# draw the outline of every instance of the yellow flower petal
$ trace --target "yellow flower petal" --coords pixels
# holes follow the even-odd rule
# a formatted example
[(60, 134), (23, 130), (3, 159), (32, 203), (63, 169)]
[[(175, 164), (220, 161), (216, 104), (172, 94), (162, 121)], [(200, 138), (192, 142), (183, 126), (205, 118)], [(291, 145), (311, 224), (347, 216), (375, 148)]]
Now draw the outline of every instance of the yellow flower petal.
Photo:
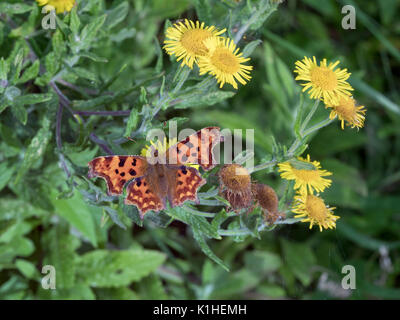
[(57, 14), (71, 11), (76, 2), (76, 0), (36, 0), (39, 6), (43, 6), (47, 5), (51, 6), (55, 8)]
[(323, 199), (317, 196), (312, 194), (302, 193), (298, 193), (295, 197), (294, 202), (292, 206), (292, 212), (296, 213), (295, 218), (305, 218), (300, 221), (303, 222), (309, 222), (310, 224), (309, 228), (312, 229), (313, 225), (318, 225), (321, 232), (324, 229), (332, 229), (336, 227), (336, 222), (340, 217), (333, 214), (334, 207), (331, 208), (326, 205)]
[(209, 26), (205, 27), (204, 24), (198, 21), (194, 22), (190, 20), (185, 19), (184, 24), (183, 22), (179, 22), (168, 28), (166, 32), (166, 39), (164, 42), (164, 48), (169, 55), (175, 55), (178, 61), (182, 60), (181, 66), (186, 65), (192, 69), (195, 62), (197, 63), (197, 58), (206, 54), (207, 50), (203, 42), (206, 39), (210, 37), (216, 37), (227, 31), (224, 29), (219, 31), (213, 26)]
[(244, 85), (251, 79), (250, 72), (254, 67), (246, 65), (242, 63), (249, 61), (251, 58), (244, 58), (237, 48), (233, 40), (226, 38), (218, 37), (213, 37), (206, 39), (203, 43), (209, 51), (206, 55), (199, 57), (198, 63), (200, 70), (200, 75), (207, 73), (209, 73), (215, 77), (220, 85), (221, 89), (225, 83), (229, 83), (236, 89), (238, 88), (236, 80), (237, 81)]
[(351, 126), (351, 129), (355, 127), (358, 129), (363, 127), (364, 123), (366, 110), (364, 106), (356, 106), (356, 101), (351, 97), (340, 97), (338, 103), (334, 104), (326, 104), (326, 108), (331, 109), (330, 118), (333, 119), (337, 116), (341, 122), (341, 128), (344, 129), (344, 124), (346, 120), (346, 126)]
[(326, 188), (331, 185), (331, 180), (323, 177), (331, 175), (333, 174), (325, 170), (321, 170), (320, 162), (316, 161), (311, 162), (309, 154), (306, 159), (299, 157), (298, 160), (300, 163), (298, 164), (293, 161), (289, 161), (282, 163), (278, 164), (279, 169), (277, 170), (281, 173), (281, 177), (288, 180), (294, 180), (295, 182), (294, 189), (298, 189), (302, 193), (312, 193), (314, 190), (318, 192), (322, 192)]
[(327, 64), (327, 60), (323, 59), (318, 66), (318, 64), (315, 57), (312, 58), (304, 57), (304, 59), (295, 63), (295, 68), (294, 72), (298, 74), (295, 79), (304, 81), (306, 81), (300, 84), (303, 86), (303, 92), (308, 91), (311, 99), (321, 99), (326, 103), (330, 103), (334, 104), (338, 103), (340, 97), (351, 96), (352, 87), (346, 80), (350, 77), (351, 73), (348, 73), (346, 69), (341, 70), (340, 68), (335, 69), (339, 62), (331, 63)]

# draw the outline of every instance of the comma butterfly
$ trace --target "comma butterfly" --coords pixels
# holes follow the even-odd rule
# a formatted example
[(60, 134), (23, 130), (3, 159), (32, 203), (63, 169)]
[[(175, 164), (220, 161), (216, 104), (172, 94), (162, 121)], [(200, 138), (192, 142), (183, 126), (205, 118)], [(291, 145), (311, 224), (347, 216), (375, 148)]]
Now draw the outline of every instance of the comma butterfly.
[[(98, 157), (89, 162), (89, 178), (100, 177), (106, 180), (108, 193), (112, 195), (120, 195), (127, 184), (127, 196), (124, 204), (136, 205), (142, 218), (147, 211), (151, 210), (158, 212), (166, 208), (166, 200), (168, 200), (171, 206), (180, 206), (187, 200), (198, 202), (197, 191), (206, 182), (195, 168), (186, 166), (185, 164), (198, 164), (207, 171), (215, 167), (216, 163), (212, 151), (213, 147), (222, 140), (219, 127), (208, 127), (201, 130), (170, 147), (166, 153), (166, 163), (155, 163), (146, 157), (134, 155), (126, 155), (104, 156)], [(156, 156), (158, 150), (153, 150)]]

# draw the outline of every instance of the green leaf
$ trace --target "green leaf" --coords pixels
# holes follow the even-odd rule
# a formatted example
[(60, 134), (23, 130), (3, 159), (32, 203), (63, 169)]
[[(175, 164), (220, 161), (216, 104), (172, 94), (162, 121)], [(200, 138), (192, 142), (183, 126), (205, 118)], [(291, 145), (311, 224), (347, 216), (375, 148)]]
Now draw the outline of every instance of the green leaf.
[(4, 60), (3, 56), (0, 60), (0, 80), (7, 80), (7, 75), (9, 71), (10, 66), (9, 65), (8, 61)]
[(182, 207), (176, 207), (168, 211), (168, 214), (175, 219), (179, 220), (191, 226), (197, 230), (202, 234), (210, 238), (221, 239), (218, 233), (218, 229), (207, 221), (207, 219), (203, 217), (195, 215), (192, 213), (187, 211)]
[(26, 12), (28, 12), (32, 10), (32, 4), (14, 3), (16, 4), (5, 2), (6, 3), (2, 2), (4, 3), (0, 3), (0, 12), (4, 14), (22, 14)]
[(151, 250), (121, 250), (117, 251), (101, 250), (96, 250), (85, 254), (80, 257), (78, 265), (78, 277), (80, 282), (86, 283), (93, 287), (113, 287), (128, 286), (131, 282), (140, 280), (156, 270), (165, 260), (165, 256), (159, 252)]
[(135, 206), (129, 205), (124, 204), (123, 197), (120, 197), (119, 200), (119, 204), (118, 208), (129, 218), (136, 224), (141, 227), (143, 226), (143, 221), (141, 218), (137, 208)]
[(98, 32), (104, 23), (106, 19), (107, 15), (103, 15), (101, 16), (96, 18), (92, 20), (92, 22), (86, 25), (83, 29), (81, 33), (80, 41), (82, 42), (82, 48), (86, 48), (90, 46), (90, 44), (95, 38)]
[(50, 121), (46, 116), (42, 121), (42, 127), (32, 139), (26, 151), (21, 165), (19, 169), (18, 174), (15, 180), (15, 183), (18, 184), (20, 180), (34, 163), (41, 158), (44, 154), (47, 146), (50, 140), (52, 134), (50, 126)]
[(39, 278), (39, 273), (34, 264), (27, 260), (21, 259), (17, 259), (15, 263), (16, 268), (23, 274), (25, 278), (32, 279), (34, 280)]
[(2, 197), (0, 200), (0, 221), (5, 220), (18, 219), (23, 220), (21, 219), (26, 219), (34, 216), (38, 217), (47, 213), (44, 210), (31, 205), (30, 203), (24, 200), (7, 197)]
[(55, 213), (67, 220), (67, 221), (79, 231), (95, 246), (97, 246), (97, 238), (95, 230), (94, 217), (95, 212), (97, 211), (101, 213), (101, 208), (91, 206), (85, 203), (82, 197), (79, 193), (75, 192), (72, 198), (66, 199), (56, 199), (56, 191), (54, 191), (51, 196), (51, 201), (55, 208)]
[(2, 162), (1, 164), (0, 162), (0, 191), (6, 186), (14, 174), (16, 167), (14, 166), (8, 166), (10, 165), (6, 162)]
[(79, 30), (80, 25), (80, 21), (79, 17), (77, 13), (77, 7), (79, 6), (74, 6), (72, 10), (71, 9), (70, 22), (70, 28), (71, 30), (74, 35), (77, 35)]
[(204, 22), (207, 24), (211, 24), (212, 14), (212, 7), (210, 3), (210, 0), (195, 0), (194, 3), (197, 15), (200, 21)]
[(15, 104), (11, 109), (12, 112), (15, 117), (24, 125), (26, 125), (28, 115), (26, 110), (23, 106), (23, 105), (15, 103)]
[(75, 266), (77, 257), (75, 250), (80, 246), (80, 241), (72, 235), (68, 233), (68, 229), (67, 225), (62, 225), (58, 224), (49, 230), (42, 239), (43, 244), (46, 248), (45, 263), (54, 266), (56, 270), (56, 285), (60, 288), (72, 288), (75, 282)]
[(124, 136), (129, 138), (132, 132), (132, 131), (136, 129), (139, 118), (139, 115), (137, 109), (132, 109), (129, 116), (125, 130)]
[(314, 254), (309, 245), (304, 243), (294, 243), (283, 239), (281, 241), (283, 252), (285, 258), (285, 262), (293, 274), (301, 281), (304, 286), (310, 285), (312, 278), (312, 267), (315, 265), (316, 261)]
[(253, 41), (252, 41), (245, 46), (243, 50), (243, 57), (247, 58), (247, 57), (251, 56), (251, 55), (257, 46), (263, 42), (260, 40), (255, 40)]
[(168, 299), (167, 295), (163, 287), (162, 283), (160, 279), (157, 275), (153, 274), (152, 274), (142, 279), (138, 285), (139, 289), (138, 293), (139, 293), (141, 299), (150, 300), (164, 300)]
[(278, 270), (282, 263), (280, 256), (274, 253), (266, 251), (253, 250), (255, 251), (246, 252), (244, 258), (246, 267), (251, 271), (256, 274), (264, 274), (272, 272)]
[(208, 245), (204, 237), (202, 232), (197, 224), (193, 223), (192, 226), (193, 234), (194, 238), (200, 247), (204, 254), (205, 254), (212, 260), (224, 269), (224, 270), (229, 272), (229, 267), (218, 257), (214, 254)]
[(105, 22), (104, 25), (106, 28), (111, 29), (125, 19), (129, 11), (129, 5), (127, 1), (125, 1), (110, 10), (107, 11), (107, 17)]
[(29, 94), (25, 95), (16, 97), (15, 102), (17, 104), (19, 104), (23, 106), (26, 105), (36, 104), (44, 102), (49, 101), (52, 99), (53, 95), (51, 94)]
[(33, 64), (28, 68), (24, 71), (23, 75), (18, 79), (17, 78), (16, 84), (26, 83), (26, 82), (36, 78), (39, 73), (40, 62), (39, 60), (35, 60)]

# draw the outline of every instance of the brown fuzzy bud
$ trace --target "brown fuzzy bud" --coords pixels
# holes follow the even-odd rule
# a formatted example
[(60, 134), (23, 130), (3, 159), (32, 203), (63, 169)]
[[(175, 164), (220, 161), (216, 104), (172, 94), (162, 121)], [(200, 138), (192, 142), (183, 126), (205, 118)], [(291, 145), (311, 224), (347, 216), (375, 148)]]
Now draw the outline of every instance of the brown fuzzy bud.
[(249, 174), (248, 170), (240, 165), (236, 164), (232, 164), (228, 165), (224, 165), (222, 169), (220, 170), (219, 174), (222, 184), (228, 189), (235, 191), (241, 191), (250, 188), (251, 180), (250, 174)]
[(263, 210), (266, 214), (266, 218), (268, 222), (273, 223), (279, 218), (283, 218), (286, 216), (282, 213), (278, 213), (278, 197), (274, 189), (267, 185), (254, 183), (252, 185), (252, 193), (254, 198), (258, 204)]
[(223, 168), (219, 171), (220, 185), (220, 193), (225, 199), (229, 201), (233, 210), (237, 211), (244, 208), (248, 208), (252, 205), (251, 182), (251, 178), (248, 170), (240, 165), (236, 164), (223, 165)]

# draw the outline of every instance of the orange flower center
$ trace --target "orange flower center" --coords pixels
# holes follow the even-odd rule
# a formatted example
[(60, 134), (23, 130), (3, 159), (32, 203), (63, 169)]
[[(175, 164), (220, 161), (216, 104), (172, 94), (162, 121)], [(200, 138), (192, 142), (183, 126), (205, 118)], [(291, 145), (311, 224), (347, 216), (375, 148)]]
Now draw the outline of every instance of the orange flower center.
[(322, 66), (317, 66), (313, 68), (312, 68), (310, 72), (311, 80), (312, 83), (323, 90), (334, 90), (337, 86), (337, 77), (335, 73), (330, 69), (328, 67)]
[(355, 119), (357, 112), (355, 104), (355, 100), (351, 98), (345, 98), (341, 97), (338, 105), (334, 107), (336, 111), (341, 117), (347, 121), (351, 122)]
[(233, 74), (237, 72), (239, 70), (240, 66), (234, 54), (227, 49), (225, 48), (216, 48), (214, 52), (211, 57), (211, 61), (213, 65), (221, 71), (229, 74)]
[(193, 30), (188, 30), (183, 33), (181, 40), (182, 46), (186, 48), (186, 50), (198, 55), (202, 56), (206, 53), (207, 49), (203, 43), (204, 40), (212, 36), (212, 34), (210, 31), (202, 29), (191, 29)]
[(328, 211), (324, 202), (322, 199), (316, 196), (312, 195), (308, 195), (306, 199), (306, 209), (310, 217), (314, 219), (319, 223), (323, 223), (326, 220), (327, 216), (327, 211)]

